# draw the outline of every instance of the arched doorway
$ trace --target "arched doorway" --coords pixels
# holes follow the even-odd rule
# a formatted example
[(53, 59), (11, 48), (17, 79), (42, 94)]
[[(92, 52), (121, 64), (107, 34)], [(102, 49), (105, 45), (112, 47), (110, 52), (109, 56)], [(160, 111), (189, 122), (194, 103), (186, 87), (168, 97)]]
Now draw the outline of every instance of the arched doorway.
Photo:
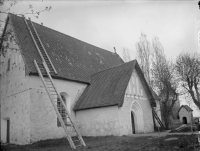
[(143, 112), (141, 107), (137, 101), (134, 101), (131, 107), (131, 121), (132, 133), (140, 133), (144, 132), (144, 123), (143, 116)]
[(187, 124), (187, 118), (185, 117), (182, 118), (183, 124)]
[(134, 118), (134, 114), (131, 110), (131, 117), (132, 129), (132, 133), (135, 134), (135, 123)]

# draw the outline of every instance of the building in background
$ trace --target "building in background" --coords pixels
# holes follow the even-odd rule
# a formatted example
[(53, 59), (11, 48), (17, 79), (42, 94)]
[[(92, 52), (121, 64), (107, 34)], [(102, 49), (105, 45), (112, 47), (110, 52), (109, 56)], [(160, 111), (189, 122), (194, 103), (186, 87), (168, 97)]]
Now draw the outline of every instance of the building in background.
[(182, 105), (179, 110), (178, 112), (181, 124), (182, 123), (183, 124), (187, 124), (192, 122), (193, 118), (193, 113), (192, 115), (193, 110), (187, 105)]

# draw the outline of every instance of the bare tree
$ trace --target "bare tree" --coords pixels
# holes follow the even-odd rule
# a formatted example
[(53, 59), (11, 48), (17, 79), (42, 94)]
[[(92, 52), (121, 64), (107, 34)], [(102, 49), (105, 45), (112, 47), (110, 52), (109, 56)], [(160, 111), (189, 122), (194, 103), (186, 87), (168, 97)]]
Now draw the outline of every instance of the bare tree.
[[(19, 10), (21, 11), (17, 12), (12, 11), (12, 8), (17, 5), (18, 5), (19, 1), (15, 0), (6, 0), (8, 1), (2, 0), (0, 3), (1, 8), (3, 6), (5, 6), (3, 11), (2, 9), (0, 12), (0, 14), (6, 14), (13, 13), (13, 14), (21, 16), (30, 15), (36, 18), (39, 18), (39, 15), (42, 13), (46, 11), (49, 12), (52, 8), (51, 6), (47, 6), (42, 10), (37, 11), (35, 10), (34, 9), (33, 5), (31, 5), (31, 3), (26, 6), (28, 7), (24, 10)], [(1, 22), (5, 22), (5, 20), (3, 21), (2, 19)], [(7, 4), (6, 6), (4, 5)]]
[(175, 67), (172, 61), (167, 60), (166, 56), (165, 56), (163, 47), (159, 41), (159, 39), (158, 38), (154, 38), (153, 41), (153, 61), (152, 66), (153, 84), (155, 89), (158, 90), (159, 97), (161, 98), (161, 106), (162, 116), (164, 120), (166, 128), (169, 128), (170, 122), (171, 124), (171, 119), (169, 118), (173, 117), (172, 108), (173, 110), (174, 105), (178, 98), (177, 88), (177, 84), (175, 76)]
[(131, 61), (130, 52), (129, 54), (129, 49), (125, 48), (123, 48), (123, 56), (122, 57), (124, 62), (128, 62)]
[(151, 80), (150, 73), (151, 75), (150, 71), (151, 61), (150, 62), (151, 57), (150, 42), (147, 40), (147, 36), (145, 34), (141, 33), (140, 41), (136, 43), (136, 47), (138, 56), (138, 61), (143, 72), (147, 82), (151, 85)]
[(150, 43), (147, 39), (145, 34), (142, 33), (140, 39), (140, 40), (136, 45), (138, 57), (138, 60), (142, 70), (149, 85), (155, 90), (156, 90), (159, 95), (161, 99), (160, 106), (161, 104), (161, 112), (166, 128), (168, 128), (171, 123), (171, 118), (174, 117), (173, 112), (173, 108), (175, 104), (176, 101), (178, 100), (177, 85), (175, 73), (175, 67), (173, 63), (167, 59), (164, 53), (164, 49), (162, 45), (157, 37), (154, 38), (152, 42), (152, 48), (150, 44)]
[(200, 109), (200, 54), (196, 53), (192, 54), (188, 53), (183, 53), (179, 55), (176, 61), (176, 68), (179, 80), (179, 83), (180, 81), (182, 87), (189, 93), (192, 99), (196, 106)]
[[(31, 1), (29, 5), (28, 3), (26, 10), (19, 10), (19, 12), (15, 12), (11, 9), (15, 6), (18, 5), (19, 1), (15, 0), (10, 0), (4, 1), (6, 0), (1, 0), (0, 3), (0, 7), (2, 7), (0, 14), (3, 15), (3, 14), (8, 15), (10, 13), (12, 13), (19, 16), (24, 16), (28, 15), (29, 17), (33, 16), (34, 17), (39, 18), (40, 14), (46, 11), (47, 12), (48, 12), (53, 8), (50, 6), (46, 6), (43, 10), (37, 11), (35, 11), (33, 5), (31, 5)], [(6, 17), (0, 19), (0, 55), (5, 54), (6, 52), (6, 50), (11, 49), (9, 50), (15, 49), (14, 47), (10, 47), (9, 42), (14, 40), (16, 42), (14, 38), (14, 34), (12, 30), (11, 29), (7, 30), (5, 30), (5, 24), (11, 24), (9, 21), (8, 23)], [(7, 43), (5, 44), (7, 45), (3, 45), (3, 42)]]

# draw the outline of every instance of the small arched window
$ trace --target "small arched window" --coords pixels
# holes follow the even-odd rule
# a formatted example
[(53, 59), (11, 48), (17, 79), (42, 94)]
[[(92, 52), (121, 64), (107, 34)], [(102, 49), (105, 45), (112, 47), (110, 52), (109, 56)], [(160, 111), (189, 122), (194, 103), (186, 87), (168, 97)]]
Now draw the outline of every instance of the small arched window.
[[(66, 122), (67, 124), (67, 119), (66, 116), (67, 118), (66, 114), (65, 109), (61, 102), (59, 98), (57, 100), (57, 107), (60, 114), (65, 124)], [(62, 94), (61, 97), (63, 101), (65, 104), (66, 106), (66, 99)], [(61, 127), (61, 124), (58, 118), (57, 119), (57, 126), (60, 127)]]

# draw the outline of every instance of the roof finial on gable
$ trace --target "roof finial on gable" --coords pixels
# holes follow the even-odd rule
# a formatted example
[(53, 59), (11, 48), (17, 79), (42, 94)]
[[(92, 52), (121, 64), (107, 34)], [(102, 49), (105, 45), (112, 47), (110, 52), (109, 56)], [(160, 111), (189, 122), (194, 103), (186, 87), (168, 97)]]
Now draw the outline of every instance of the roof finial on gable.
[(114, 53), (116, 53), (116, 48), (114, 46)]

